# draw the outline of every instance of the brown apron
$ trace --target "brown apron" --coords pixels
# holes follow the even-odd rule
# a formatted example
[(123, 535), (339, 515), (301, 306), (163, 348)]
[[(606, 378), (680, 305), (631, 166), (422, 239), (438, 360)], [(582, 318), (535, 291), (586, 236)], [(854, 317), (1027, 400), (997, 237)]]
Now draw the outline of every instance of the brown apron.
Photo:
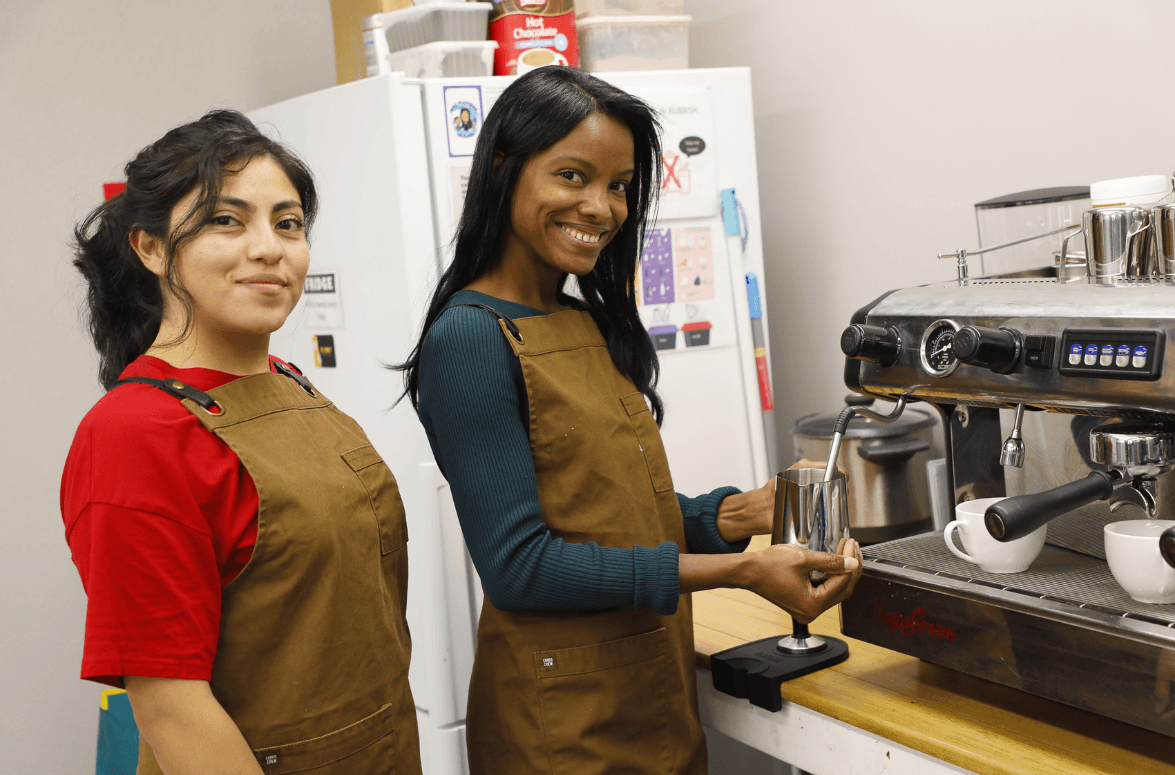
[[(544, 613), (500, 611), (486, 598), (479, 623), (477, 652), (470, 686), (467, 730), (471, 772), (475, 775), (548, 773), (555, 775), (706, 773), (706, 751), (697, 711), (691, 599), (682, 594), (677, 614), (666, 616), (630, 607), (593, 613)], [(639, 390), (613, 366), (605, 341), (588, 313), (570, 311), (512, 321), (498, 319), (521, 364), (530, 408), (530, 440), (544, 522), (556, 538), (627, 549), (673, 541), (686, 552), (683, 522), (658, 428)], [(516, 324), (521, 342), (509, 329)]]
[[(304, 378), (259, 373), (203, 393), (173, 380), (143, 380), (179, 397), (185, 407), (235, 452), (257, 486), (259, 500), (257, 541), (251, 559), (239, 575), (223, 589), (220, 633), (211, 682), (211, 691), (241, 731), (265, 773), (313, 772), (317, 775), (421, 773), (415, 705), (408, 684), (410, 641), (405, 614), (408, 569), (405, 514), (394, 477), (357, 424), (314, 390)], [(140, 740), (139, 775), (161, 773), (149, 746)], [(223, 411), (215, 415), (200, 405), (213, 399)]]

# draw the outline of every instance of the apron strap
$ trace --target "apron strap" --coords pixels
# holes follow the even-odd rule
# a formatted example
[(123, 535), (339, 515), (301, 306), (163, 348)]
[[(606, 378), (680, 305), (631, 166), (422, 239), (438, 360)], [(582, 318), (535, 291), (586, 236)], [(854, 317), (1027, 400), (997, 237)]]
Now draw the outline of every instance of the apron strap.
[(162, 380), (148, 377), (129, 377), (117, 381), (112, 385), (111, 391), (121, 385), (129, 383), (145, 384), (159, 389), (179, 399), (187, 398), (192, 400), (208, 412), (214, 414), (220, 414), (223, 410), (215, 400), (206, 393), (175, 379)]
[(510, 333), (519, 344), (522, 344), (523, 340), (520, 332), (516, 324), (509, 318), (495, 309), (487, 305), (467, 303), (458, 303), (450, 305), (451, 307), (464, 306), (479, 308), (488, 312), (505, 324)]
[[(192, 400), (211, 414), (222, 414), (223, 408), (209, 394), (175, 379), (164, 380), (146, 377), (129, 377), (117, 381), (112, 385), (111, 390), (128, 383), (144, 384), (161, 390), (179, 399), (187, 398)], [(312, 397), (317, 397), (311, 384), (292, 363), (288, 366), (275, 359), (272, 364), (280, 374), (293, 380), (307, 393)]]

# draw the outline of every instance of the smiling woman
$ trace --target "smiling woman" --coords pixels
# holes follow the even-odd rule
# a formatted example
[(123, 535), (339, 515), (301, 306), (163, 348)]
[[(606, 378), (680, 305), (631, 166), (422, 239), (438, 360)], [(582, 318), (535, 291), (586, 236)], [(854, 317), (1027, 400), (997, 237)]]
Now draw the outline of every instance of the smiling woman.
[[(694, 498), (676, 494), (658, 429), (664, 410), (656, 391), (657, 357), (637, 313), (634, 282), (645, 229), (659, 185), (659, 138), (654, 112), (640, 100), (577, 69), (547, 65), (520, 77), (499, 96), (478, 138), (452, 262), (434, 293), (418, 346), (404, 368), (406, 387), (451, 489), (464, 536), (486, 591), (466, 714), (470, 773), (705, 773), (706, 756), (697, 710), (690, 591), (722, 586), (750, 588), (807, 622), (848, 595), (860, 572), (856, 545), (843, 540), (838, 554), (818, 554), (788, 545), (742, 556), (751, 535), (771, 532), (774, 484), (746, 493), (728, 487)], [(834, 576), (813, 588), (808, 573), (816, 568)], [(574, 274), (577, 296), (565, 286)]]
[(100, 356), (100, 380), (109, 391), (81, 422), (66, 462), (60, 497), (66, 536), (88, 597), (82, 678), (126, 687), (140, 732), (140, 775), (219, 772), (420, 773), (414, 704), (407, 680), (409, 641), (404, 614), (407, 578), (405, 515), (394, 478), (359, 427), (325, 398), (292, 366), (268, 355), (269, 336), (281, 327), (299, 299), (309, 263), (308, 232), (318, 205), (311, 173), (290, 151), (260, 133), (246, 117), (233, 111), (216, 111), (166, 134), (127, 165), (127, 190), (96, 209), (78, 228), (76, 265), (87, 280), (91, 331)]

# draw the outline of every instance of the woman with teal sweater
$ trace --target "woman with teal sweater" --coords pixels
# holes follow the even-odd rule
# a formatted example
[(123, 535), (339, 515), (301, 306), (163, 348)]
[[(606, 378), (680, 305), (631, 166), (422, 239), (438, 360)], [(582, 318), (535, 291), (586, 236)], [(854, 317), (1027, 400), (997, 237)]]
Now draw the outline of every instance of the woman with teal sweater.
[[(663, 412), (655, 387), (658, 365), (651, 341), (639, 322), (632, 288), (650, 205), (659, 187), (660, 153), (656, 119), (644, 102), (574, 68), (544, 67), (521, 77), (500, 96), (479, 135), (452, 264), (438, 282), (418, 346), (405, 366), (406, 384), (441, 469), (449, 482), (467, 544), (486, 591), (466, 719), (472, 773), (602, 772), (705, 773), (705, 746), (697, 716), (690, 591), (721, 587), (749, 588), (805, 622), (847, 597), (860, 573), (857, 544), (844, 540), (838, 554), (819, 554), (789, 545), (743, 554), (751, 536), (770, 532), (775, 483), (745, 494), (729, 486), (692, 499), (674, 492), (658, 430)], [(832, 575), (821, 587), (809, 583), (812, 569)], [(577, 296), (565, 290), (567, 275), (576, 275)]]

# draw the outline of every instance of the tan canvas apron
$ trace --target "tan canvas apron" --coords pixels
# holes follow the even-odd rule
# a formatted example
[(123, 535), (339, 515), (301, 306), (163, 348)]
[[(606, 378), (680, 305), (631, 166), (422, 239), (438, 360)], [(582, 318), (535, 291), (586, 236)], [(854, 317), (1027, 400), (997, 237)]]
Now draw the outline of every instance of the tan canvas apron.
[[(706, 773), (705, 748), (697, 712), (691, 601), (683, 594), (676, 615), (664, 616), (630, 607), (594, 613), (528, 613), (497, 610), (486, 598), (478, 629), (478, 646), (470, 689), (467, 728), (471, 771), (477, 775), (547, 773), (560, 775)], [(500, 318), (502, 329), (521, 362), (530, 409), (530, 437), (544, 522), (558, 539), (627, 549), (673, 541), (686, 552), (682, 517), (658, 429), (641, 393), (612, 364), (605, 341), (588, 313), (569, 311), (510, 322)], [(516, 324), (521, 342), (509, 329)]]
[[(179, 397), (185, 407), (234, 451), (254, 481), (259, 497), (257, 542), (248, 565), (223, 589), (220, 637), (211, 682), (212, 692), (240, 729), (266, 774), (312, 772), (316, 775), (421, 773), (415, 707), (408, 683), (410, 640), (405, 618), (407, 567), (405, 514), (394, 477), (356, 423), (310, 387), (303, 377), (262, 374), (242, 378), (204, 393), (171, 380), (134, 379), (158, 386)], [(149, 746), (141, 740), (138, 773), (148, 775), (161, 772)], [(212, 399), (224, 411), (213, 415), (201, 405)]]

